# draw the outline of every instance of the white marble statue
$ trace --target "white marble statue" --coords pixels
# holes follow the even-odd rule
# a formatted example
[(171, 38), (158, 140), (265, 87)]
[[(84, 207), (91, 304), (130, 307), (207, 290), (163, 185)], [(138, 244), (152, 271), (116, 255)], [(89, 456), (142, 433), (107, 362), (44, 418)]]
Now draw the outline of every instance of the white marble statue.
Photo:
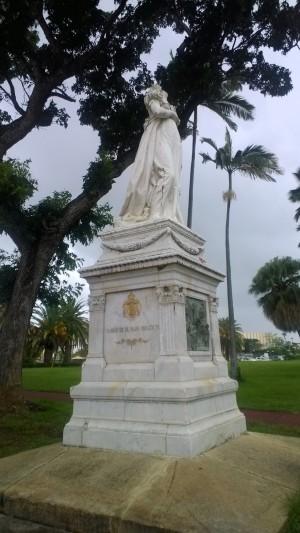
[(159, 85), (155, 84), (146, 91), (144, 102), (149, 114), (144, 125), (144, 132), (141, 139), (134, 163), (131, 167), (131, 175), (127, 191), (126, 198), (120, 213), (121, 221), (128, 222), (142, 222), (148, 220), (167, 218), (183, 223), (182, 217), (179, 206), (179, 182), (181, 171), (181, 140), (177, 127), (179, 120), (175, 108), (168, 103), (167, 94)]

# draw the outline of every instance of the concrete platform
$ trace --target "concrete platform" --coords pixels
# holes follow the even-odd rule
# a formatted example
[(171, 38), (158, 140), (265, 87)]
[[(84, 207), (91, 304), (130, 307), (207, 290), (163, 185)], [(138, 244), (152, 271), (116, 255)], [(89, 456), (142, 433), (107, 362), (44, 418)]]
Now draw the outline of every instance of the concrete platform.
[(0, 531), (7, 533), (11, 531), (42, 532), (66, 531), (74, 533), (137, 533), (141, 532), (248, 533), (278, 533), (284, 524), (286, 516), (285, 504), (287, 497), (300, 488), (300, 439), (251, 433), (240, 437), (192, 459), (66, 447), (55, 445), (36, 449), (0, 460)]

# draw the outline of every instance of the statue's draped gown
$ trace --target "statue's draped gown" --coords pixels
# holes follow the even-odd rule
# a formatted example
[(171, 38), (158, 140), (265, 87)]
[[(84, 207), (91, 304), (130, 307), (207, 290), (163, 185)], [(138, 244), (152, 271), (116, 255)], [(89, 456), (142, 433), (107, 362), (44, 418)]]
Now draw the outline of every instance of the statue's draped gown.
[(181, 139), (174, 119), (167, 117), (166, 110), (170, 110), (171, 106), (167, 103), (163, 105), (153, 98), (148, 105), (149, 118), (145, 122), (144, 132), (141, 139), (134, 163), (131, 167), (131, 175), (125, 200), (120, 215), (125, 220), (141, 220), (163, 218), (169, 218), (182, 223), (182, 217), (179, 207), (179, 182), (181, 171)]

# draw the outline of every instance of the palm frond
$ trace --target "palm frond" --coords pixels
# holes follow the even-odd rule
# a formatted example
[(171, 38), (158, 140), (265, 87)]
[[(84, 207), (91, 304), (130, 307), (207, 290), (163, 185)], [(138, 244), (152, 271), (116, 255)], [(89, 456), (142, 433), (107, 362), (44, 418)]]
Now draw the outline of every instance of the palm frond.
[[(289, 199), (293, 202), (300, 202), (300, 184), (296, 189), (292, 189), (289, 193)], [(298, 170), (293, 174), (300, 183), (300, 168), (298, 168)], [(297, 210), (295, 218), (296, 218), (296, 222), (298, 220), (300, 215)]]
[(206, 102), (201, 105), (203, 105), (209, 109), (217, 114), (220, 118), (226, 122), (226, 123), (232, 130), (237, 131), (237, 125), (230, 117), (230, 111), (228, 110), (223, 109), (223, 106), (218, 102)]
[(216, 160), (210, 156), (210, 155), (206, 153), (200, 152), (199, 154), (202, 158), (202, 163), (207, 163), (208, 161), (216, 163)]
[(300, 181), (300, 166), (294, 174), (293, 175), (298, 179), (296, 180)]
[(228, 128), (226, 128), (225, 137), (224, 153), (225, 153), (229, 161), (230, 160), (232, 159), (232, 140)]
[(300, 202), (300, 187), (299, 187), (295, 189), (294, 189), (289, 192), (289, 199), (293, 202)]
[(276, 181), (272, 176), (272, 174), (282, 174), (282, 170), (280, 169), (277, 157), (273, 154), (269, 152), (263, 147), (260, 145), (249, 145), (243, 151), (239, 150), (235, 155), (232, 162), (233, 167), (235, 171), (238, 171), (247, 175), (253, 179), (261, 179), (267, 181)]
[(218, 113), (225, 115), (233, 115), (241, 119), (246, 120), (254, 120), (254, 106), (247, 101), (246, 99), (239, 95), (234, 93), (226, 92), (220, 99), (216, 100), (214, 104), (217, 109), (219, 109)]
[(215, 151), (218, 151), (218, 148), (215, 142), (210, 138), (202, 137), (201, 139), (201, 143), (205, 143), (209, 145), (213, 148), (214, 148)]

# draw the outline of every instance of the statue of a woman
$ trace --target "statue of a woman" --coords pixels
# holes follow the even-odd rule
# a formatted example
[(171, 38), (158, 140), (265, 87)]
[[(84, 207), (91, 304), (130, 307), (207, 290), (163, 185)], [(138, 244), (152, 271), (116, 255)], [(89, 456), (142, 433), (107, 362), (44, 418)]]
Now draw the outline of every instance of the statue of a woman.
[(183, 224), (179, 206), (179, 182), (181, 171), (181, 141), (177, 127), (179, 120), (175, 108), (168, 103), (167, 94), (159, 85), (154, 85), (146, 91), (144, 102), (149, 114), (144, 125), (144, 132), (141, 139), (134, 163), (131, 168), (132, 172), (127, 191), (126, 198), (120, 213), (121, 220), (131, 222), (139, 222), (162, 218), (168, 218)]

